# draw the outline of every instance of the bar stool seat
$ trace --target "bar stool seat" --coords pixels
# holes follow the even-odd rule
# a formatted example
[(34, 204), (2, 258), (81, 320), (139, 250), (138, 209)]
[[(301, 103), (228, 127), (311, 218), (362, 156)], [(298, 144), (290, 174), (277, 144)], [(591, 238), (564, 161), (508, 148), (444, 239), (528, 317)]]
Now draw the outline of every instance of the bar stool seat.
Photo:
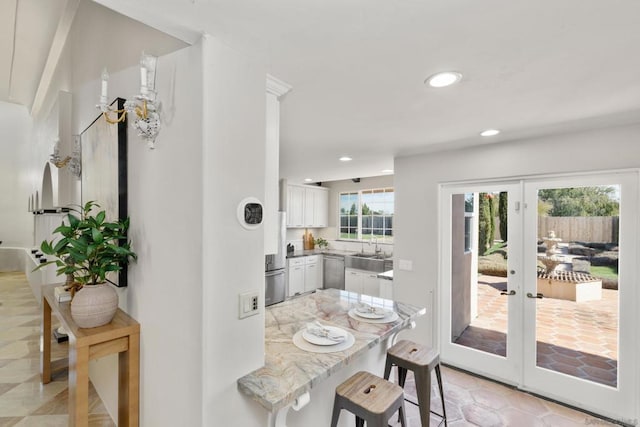
[(404, 388), (407, 372), (409, 370), (413, 371), (415, 380), (422, 427), (428, 427), (430, 424), (431, 378), (431, 371), (435, 370), (440, 396), (442, 402), (443, 414), (435, 414), (443, 417), (445, 427), (447, 422), (445, 405), (439, 358), (439, 353), (435, 349), (407, 340), (401, 340), (387, 350), (387, 354), (385, 366), (384, 378), (388, 380), (390, 376), (391, 369), (394, 365), (398, 367), (398, 384)]
[(364, 422), (367, 421), (367, 427), (387, 427), (389, 420), (395, 412), (399, 411), (401, 424), (403, 427), (407, 426), (404, 408), (404, 396), (403, 389), (397, 385), (368, 372), (360, 371), (349, 378), (336, 388), (331, 425), (331, 427), (336, 427), (342, 408), (356, 415), (356, 427), (364, 427)]

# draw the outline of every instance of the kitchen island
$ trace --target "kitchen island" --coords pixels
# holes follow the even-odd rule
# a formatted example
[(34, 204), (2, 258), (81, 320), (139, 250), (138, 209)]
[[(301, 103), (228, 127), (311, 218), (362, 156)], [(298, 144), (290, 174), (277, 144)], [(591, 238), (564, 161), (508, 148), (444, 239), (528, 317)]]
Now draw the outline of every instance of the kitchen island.
[[(311, 426), (325, 426), (329, 424), (335, 386), (359, 370), (368, 370), (382, 376), (385, 351), (397, 334), (403, 329), (412, 327), (414, 319), (427, 311), (423, 308), (402, 303), (334, 289), (326, 289), (268, 307), (265, 311), (265, 366), (239, 379), (238, 389), (264, 407), (270, 414), (269, 425), (278, 427), (287, 425), (287, 416), (290, 408), (300, 412), (291, 416), (290, 425)], [(351, 333), (355, 339), (354, 345), (345, 350), (331, 353), (316, 353), (303, 350), (294, 345), (293, 336), (314, 321), (320, 321), (323, 325), (339, 327)], [(392, 310), (398, 314), (398, 319), (390, 323), (371, 323), (355, 319), (348, 312), (361, 303)], [(305, 409), (306, 415), (300, 410), (310, 401), (309, 407), (315, 406), (315, 410)]]

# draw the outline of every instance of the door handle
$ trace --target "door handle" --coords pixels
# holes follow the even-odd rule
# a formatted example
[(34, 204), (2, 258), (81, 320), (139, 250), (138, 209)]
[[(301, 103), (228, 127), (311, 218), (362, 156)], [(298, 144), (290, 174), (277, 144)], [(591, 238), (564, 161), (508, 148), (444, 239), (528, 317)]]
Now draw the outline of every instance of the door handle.
[(536, 293), (534, 296), (532, 293), (528, 293), (525, 295), (529, 298), (534, 298), (541, 299), (543, 298), (543, 294), (541, 293)]
[(508, 292), (504, 291), (503, 291), (499, 294), (503, 295), (507, 295), (508, 296), (517, 294), (515, 290), (512, 290)]

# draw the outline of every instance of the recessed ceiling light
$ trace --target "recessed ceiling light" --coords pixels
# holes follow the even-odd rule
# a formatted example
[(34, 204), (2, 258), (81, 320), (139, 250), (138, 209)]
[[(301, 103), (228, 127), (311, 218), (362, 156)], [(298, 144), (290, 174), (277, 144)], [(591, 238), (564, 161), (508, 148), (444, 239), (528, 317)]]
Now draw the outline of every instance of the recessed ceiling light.
[(381, 171), (384, 174), (391, 174), (395, 171), (391, 169), (385, 169)]
[(311, 178), (305, 178), (304, 181), (307, 182), (313, 182), (313, 179)]
[(343, 162), (347, 162), (353, 160), (351, 157), (347, 156), (343, 156), (338, 159)]
[(481, 136), (486, 137), (490, 136), (494, 136), (500, 133), (500, 130), (494, 129), (488, 129), (480, 133)]
[(425, 83), (429, 84), (431, 87), (438, 88), (449, 86), (454, 84), (461, 80), (462, 74), (458, 72), (452, 71), (447, 71), (432, 75), (425, 80)]

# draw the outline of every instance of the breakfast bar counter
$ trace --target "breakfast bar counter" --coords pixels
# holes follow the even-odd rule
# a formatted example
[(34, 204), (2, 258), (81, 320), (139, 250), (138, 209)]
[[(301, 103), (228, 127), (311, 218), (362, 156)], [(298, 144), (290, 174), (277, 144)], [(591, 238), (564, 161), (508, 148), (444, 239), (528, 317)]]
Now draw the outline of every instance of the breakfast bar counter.
[[(354, 364), (369, 351), (379, 346), (380, 342), (385, 342), (385, 348), (390, 345), (396, 334), (402, 330), (413, 326), (413, 319), (426, 313), (425, 308), (388, 300), (335, 289), (325, 289), (265, 308), (265, 366), (239, 379), (237, 383), (240, 391), (256, 401), (272, 414), (280, 413), (280, 418), (286, 418), (286, 411), (291, 407), (297, 410), (309, 401), (309, 392), (329, 377), (337, 373), (347, 365)], [(353, 345), (344, 350), (332, 352), (315, 352), (305, 350), (294, 344), (294, 335), (316, 322), (328, 327), (337, 327), (346, 331), (355, 338)], [(375, 322), (353, 315), (355, 308), (363, 305), (397, 314), (390, 323)], [(271, 421), (272, 425), (286, 425), (282, 422)]]

